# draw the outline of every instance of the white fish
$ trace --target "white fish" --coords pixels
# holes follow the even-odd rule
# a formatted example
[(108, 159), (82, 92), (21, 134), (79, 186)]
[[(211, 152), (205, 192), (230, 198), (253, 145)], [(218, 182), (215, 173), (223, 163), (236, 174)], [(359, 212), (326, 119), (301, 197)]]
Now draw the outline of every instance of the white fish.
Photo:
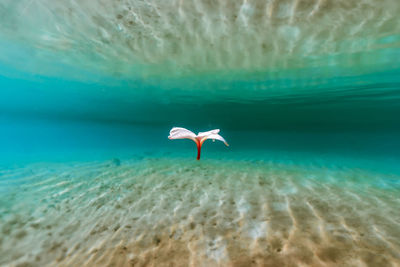
[(198, 149), (197, 160), (199, 160), (200, 159), (201, 147), (204, 141), (208, 139), (212, 139), (213, 141), (218, 140), (224, 142), (225, 146), (229, 146), (228, 144), (223, 137), (218, 134), (221, 131), (218, 129), (216, 129), (205, 132), (200, 132), (196, 135), (191, 131), (184, 128), (178, 127), (173, 127), (170, 131), (170, 135), (167, 137), (172, 140), (175, 139), (189, 139), (193, 140), (196, 144)]

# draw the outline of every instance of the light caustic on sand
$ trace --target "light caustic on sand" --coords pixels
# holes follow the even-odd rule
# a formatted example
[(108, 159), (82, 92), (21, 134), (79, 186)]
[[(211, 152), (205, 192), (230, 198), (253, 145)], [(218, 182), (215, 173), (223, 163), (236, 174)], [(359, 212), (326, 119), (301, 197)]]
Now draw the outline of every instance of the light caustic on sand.
[(319, 167), (308, 167), (271, 163), (254, 163), (235, 161), (205, 161), (200, 163), (182, 159), (153, 158), (125, 161), (120, 166), (112, 162), (98, 162), (74, 164), (59, 164), (33, 165), (1, 172), (0, 223), (0, 265), (48, 266), (145, 266), (151, 264), (155, 266), (264, 266), (400, 266), (400, 240), (399, 185), (390, 181), (400, 180), (397, 176), (386, 176), (357, 169), (330, 169)]

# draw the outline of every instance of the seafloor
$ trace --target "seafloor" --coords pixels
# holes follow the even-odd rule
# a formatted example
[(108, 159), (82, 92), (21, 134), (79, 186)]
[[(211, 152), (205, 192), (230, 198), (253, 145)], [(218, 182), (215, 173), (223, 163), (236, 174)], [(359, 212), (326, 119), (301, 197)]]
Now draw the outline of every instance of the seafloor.
[(395, 174), (375, 172), (371, 170), (333, 166), (326, 167), (317, 164), (301, 165), (262, 161), (204, 160), (198, 162), (177, 157), (136, 157), (129, 160), (114, 160), (90, 162), (29, 164), (1, 170), (0, 190), (0, 266), (381, 266), (400, 266), (400, 177)]

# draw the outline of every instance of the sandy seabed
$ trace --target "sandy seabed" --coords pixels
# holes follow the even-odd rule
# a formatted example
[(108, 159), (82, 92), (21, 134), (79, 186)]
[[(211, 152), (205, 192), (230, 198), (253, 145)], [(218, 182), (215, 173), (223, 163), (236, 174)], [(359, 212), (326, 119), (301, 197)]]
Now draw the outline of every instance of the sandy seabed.
[(143, 158), (124, 161), (115, 160), (99, 162), (73, 163), (44, 163), (4, 169), (0, 171), (0, 266), (380, 266), (400, 266), (400, 177), (393, 174), (382, 174), (355, 168), (310, 166), (267, 162), (259, 162), (208, 160), (198, 162), (179, 158)]

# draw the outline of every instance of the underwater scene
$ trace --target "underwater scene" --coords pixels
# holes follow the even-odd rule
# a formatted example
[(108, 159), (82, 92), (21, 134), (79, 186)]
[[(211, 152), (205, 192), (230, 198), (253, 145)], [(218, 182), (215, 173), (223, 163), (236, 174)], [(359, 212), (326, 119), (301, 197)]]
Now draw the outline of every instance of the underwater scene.
[(85, 0), (0, 0), (0, 266), (205, 266), (283, 266), (355, 266), (400, 267), (400, 0)]

